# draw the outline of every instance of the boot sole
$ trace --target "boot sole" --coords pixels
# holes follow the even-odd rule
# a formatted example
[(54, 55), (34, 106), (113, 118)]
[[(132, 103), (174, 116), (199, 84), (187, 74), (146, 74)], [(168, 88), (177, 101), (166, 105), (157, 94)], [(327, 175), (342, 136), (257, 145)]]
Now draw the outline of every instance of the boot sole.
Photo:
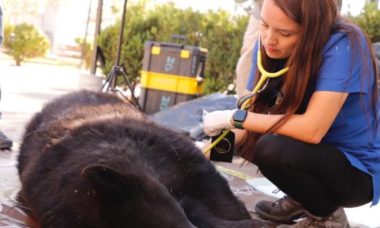
[(285, 223), (294, 223), (294, 220), (297, 219), (304, 217), (305, 217), (305, 210), (299, 210), (292, 213), (288, 215), (284, 216), (276, 216), (269, 214), (266, 212), (258, 208), (255, 208), (256, 213), (262, 218), (265, 219), (276, 222)]

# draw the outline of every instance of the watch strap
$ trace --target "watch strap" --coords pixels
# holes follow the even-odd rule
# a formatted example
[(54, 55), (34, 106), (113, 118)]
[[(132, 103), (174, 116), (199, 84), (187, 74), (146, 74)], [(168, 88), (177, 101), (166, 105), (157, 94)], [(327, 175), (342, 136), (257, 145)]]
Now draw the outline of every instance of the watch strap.
[(243, 126), (243, 122), (234, 121), (234, 127), (240, 129), (244, 129)]

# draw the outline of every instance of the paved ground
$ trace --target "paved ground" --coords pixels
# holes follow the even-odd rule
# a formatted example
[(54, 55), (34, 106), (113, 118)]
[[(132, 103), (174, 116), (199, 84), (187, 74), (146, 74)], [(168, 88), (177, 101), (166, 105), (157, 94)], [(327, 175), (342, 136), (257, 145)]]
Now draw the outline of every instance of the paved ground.
[[(33, 114), (41, 108), (43, 104), (57, 96), (81, 88), (82, 77), (78, 77), (82, 74), (75, 66), (62, 66), (51, 64), (27, 63), (20, 67), (16, 67), (8, 58), (0, 54), (0, 72), (2, 92), (2, 101), (0, 105), (0, 109), (3, 115), (0, 121), (0, 129), (8, 136), (14, 140), (14, 146), (12, 151), (0, 151), (0, 202), (9, 201), (13, 200), (19, 187), (19, 183), (15, 166), (18, 147), (21, 140), (24, 127)], [(378, 217), (380, 214), (380, 206), (371, 208), (367, 205), (362, 207), (347, 210), (348, 217), (352, 224), (356, 224), (356, 227), (380, 227), (380, 220)], [(254, 205), (250, 204), (250, 210)], [(0, 204), (0, 213), (2, 209)]]
[(34, 113), (41, 108), (44, 103), (57, 96), (68, 92), (78, 88), (78, 80), (80, 72), (75, 67), (62, 67), (55, 65), (51, 65), (31, 63), (26, 63), (20, 67), (14, 66), (13, 62), (4, 55), (0, 55), (0, 71), (2, 94), (2, 99), (0, 103), (0, 109), (2, 113), (2, 118), (0, 121), (0, 129), (10, 138), (14, 141), (13, 151), (4, 151), (0, 152), (0, 170), (3, 178), (0, 184), (0, 199), (8, 198), (12, 198), (15, 193), (14, 189), (19, 184), (15, 170), (11, 168), (15, 166), (15, 159), (20, 141), (23, 133), (24, 126)]

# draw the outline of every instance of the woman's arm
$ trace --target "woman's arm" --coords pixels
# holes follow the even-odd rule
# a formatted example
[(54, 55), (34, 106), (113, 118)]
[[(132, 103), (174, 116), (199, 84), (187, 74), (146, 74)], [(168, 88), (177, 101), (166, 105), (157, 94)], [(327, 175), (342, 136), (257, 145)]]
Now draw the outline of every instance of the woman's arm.
[[(331, 126), (348, 96), (348, 93), (321, 91), (316, 91), (312, 96), (306, 111), (304, 114), (297, 114), (293, 115), (279, 128), (274, 132), (276, 133), (287, 136), (309, 143), (317, 144), (321, 141)], [(282, 115), (273, 115), (261, 114), (249, 112), (247, 117), (243, 124), (244, 129), (260, 133), (264, 133), (284, 116)]]

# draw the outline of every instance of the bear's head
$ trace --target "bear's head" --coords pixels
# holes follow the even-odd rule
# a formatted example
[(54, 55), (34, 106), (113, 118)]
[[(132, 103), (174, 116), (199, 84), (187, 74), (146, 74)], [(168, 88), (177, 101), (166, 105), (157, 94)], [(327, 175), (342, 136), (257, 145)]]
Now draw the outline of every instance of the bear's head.
[(180, 227), (189, 228), (194, 227), (188, 219), (182, 208), (164, 186), (153, 178), (141, 172), (130, 170), (126, 172), (121, 172), (110, 167), (102, 165), (96, 164), (85, 167), (82, 172), (82, 178), (91, 185), (94, 193), (98, 210), (97, 215), (103, 227), (155, 227), (159, 228)]

